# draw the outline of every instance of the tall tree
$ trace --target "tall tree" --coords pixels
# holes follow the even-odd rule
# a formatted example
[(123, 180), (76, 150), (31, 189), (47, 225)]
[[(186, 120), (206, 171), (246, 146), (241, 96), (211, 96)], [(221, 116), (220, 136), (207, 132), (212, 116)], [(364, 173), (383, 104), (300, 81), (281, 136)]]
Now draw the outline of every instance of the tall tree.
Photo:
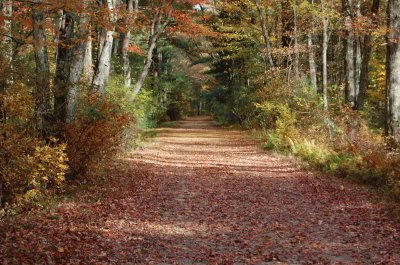
[[(359, 95), (357, 100), (357, 104), (356, 108), (361, 111), (364, 107), (365, 99), (369, 84), (369, 64), (371, 56), (372, 50), (372, 30), (369, 30), (365, 36), (364, 35), (364, 40), (362, 44), (362, 60), (360, 74)], [(380, 6), (380, 0), (373, 0), (372, 6), (370, 11), (368, 15), (373, 24), (373, 28), (376, 28), (379, 19), (378, 15)]]
[[(128, 0), (127, 5), (127, 9), (129, 16), (126, 17), (125, 25), (127, 26), (126, 32), (123, 36), (122, 47), (122, 58), (124, 77), (124, 84), (126, 88), (130, 88), (132, 80), (131, 77), (131, 68), (129, 58), (129, 51), (128, 51), (131, 39), (131, 31), (130, 29), (131, 25), (137, 18), (138, 13), (139, 9), (139, 1), (137, 0)], [(129, 17), (133, 15), (133, 18)]]
[(113, 14), (115, 8), (118, 0), (103, 0), (102, 3), (103, 6), (107, 7), (109, 13), (107, 17), (110, 23), (111, 24), (101, 28), (99, 36), (99, 46), (98, 55), (93, 81), (93, 89), (101, 93), (104, 93), (106, 88), (107, 82), (110, 74), (113, 43), (114, 40), (113, 35), (115, 31), (115, 26), (113, 25), (115, 21), (115, 14)]
[(266, 59), (271, 67), (274, 67), (274, 63), (271, 52), (271, 45), (269, 39), (269, 32), (266, 23), (265, 15), (264, 14), (264, 10), (260, 4), (260, 2), (259, 0), (255, 0), (255, 2), (257, 9), (260, 22), (262, 31), (262, 33), (266, 48), (266, 53), (267, 57)]
[(161, 7), (158, 11), (154, 16), (151, 27), (151, 35), (149, 43), (149, 48), (148, 48), (145, 62), (144, 66), (136, 83), (133, 90), (133, 94), (132, 101), (140, 91), (149, 72), (152, 63), (153, 55), (157, 45), (157, 42), (163, 32), (169, 23), (172, 15), (173, 9), (173, 2), (172, 0), (168, 10), (164, 11)]
[(33, 30), (33, 45), (35, 54), (36, 70), (36, 80), (35, 101), (36, 99), (35, 108), (35, 118), (37, 129), (42, 135), (47, 135), (49, 132), (51, 114), (50, 91), (50, 70), (46, 40), (46, 36), (44, 24), (45, 22), (45, 17), (43, 11), (41, 10), (43, 2), (38, 0), (33, 2), (32, 14)]
[(323, 16), (322, 20), (323, 28), (322, 52), (322, 81), (323, 85), (322, 89), (323, 93), (323, 106), (324, 110), (328, 110), (328, 72), (327, 59), (327, 55), (329, 39), (329, 17), (328, 17), (326, 5), (325, 0), (321, 0), (321, 5)]
[(386, 133), (394, 137), (400, 143), (400, 14), (400, 0), (389, 0), (387, 10), (388, 21), (387, 48), (387, 66), (386, 79), (387, 77), (386, 86)]
[(78, 85), (81, 79), (83, 72), (85, 55), (88, 43), (89, 35), (89, 17), (87, 11), (89, 0), (83, 0), (77, 8), (79, 10), (68, 11), (64, 13), (60, 29), (59, 36), (58, 52), (54, 86), (54, 98), (55, 96), (54, 110), (56, 119), (61, 122), (70, 122), (74, 119), (76, 107), (77, 93)]
[(353, 3), (352, 0), (342, 0), (342, 8), (344, 15), (345, 19), (344, 24), (346, 31), (346, 37), (344, 41), (345, 58), (346, 66), (346, 83), (345, 96), (347, 104), (352, 107), (355, 107), (357, 97), (356, 90), (356, 80), (355, 57), (354, 53), (355, 49), (355, 44), (353, 24), (353, 16), (352, 7)]
[[(7, 70), (9, 70), (5, 79), (5, 83), (7, 83), (3, 85), (8, 85), (12, 83), (13, 79), (12, 78), (12, 71), (13, 52), (12, 37), (13, 39), (12, 28), (13, 0), (4, 0), (0, 2), (1, 4), (3, 20), (2, 30), (3, 34), (1, 44), (2, 49), (4, 58), (7, 64)], [(1, 84), (0, 91), (2, 88), (3, 84)]]
[[(309, 66), (311, 85), (314, 92), (317, 93), (318, 89), (317, 78), (317, 66), (315, 58), (315, 54), (316, 54), (315, 50), (314, 41), (314, 37), (315, 33), (313, 28), (312, 28), (308, 30), (307, 38), (307, 42), (309, 55)], [(311, 4), (313, 7), (314, 3), (314, 0), (311, 0)]]

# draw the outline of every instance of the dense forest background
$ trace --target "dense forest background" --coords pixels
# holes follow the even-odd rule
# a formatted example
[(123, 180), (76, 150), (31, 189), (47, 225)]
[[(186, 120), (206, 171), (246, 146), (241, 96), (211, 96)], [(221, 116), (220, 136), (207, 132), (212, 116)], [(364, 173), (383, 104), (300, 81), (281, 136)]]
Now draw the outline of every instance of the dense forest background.
[(187, 0), (155, 1), (121, 0), (23, 1), (1, 0), (0, 140), (0, 207), (35, 201), (40, 197), (54, 193), (69, 183), (79, 183), (91, 177), (96, 169), (115, 154), (133, 146), (145, 129), (158, 126), (162, 122), (178, 120), (186, 115), (212, 115), (221, 125), (236, 124), (254, 131), (265, 147), (298, 156), (317, 169), (340, 176), (349, 177), (380, 189), (398, 200), (400, 195), (399, 141), (400, 137), (400, 0), (368, 0), (277, 0), (205, 1)]

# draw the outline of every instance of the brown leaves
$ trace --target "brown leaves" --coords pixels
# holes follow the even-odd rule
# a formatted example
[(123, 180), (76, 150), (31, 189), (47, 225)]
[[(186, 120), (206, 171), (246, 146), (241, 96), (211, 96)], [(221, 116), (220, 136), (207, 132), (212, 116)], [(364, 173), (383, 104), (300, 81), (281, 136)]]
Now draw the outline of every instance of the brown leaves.
[(207, 120), (198, 119), (182, 122), (178, 128), (160, 130), (155, 143), (143, 150), (137, 150), (125, 160), (113, 165), (112, 180), (103, 186), (90, 186), (86, 192), (79, 193), (71, 202), (62, 204), (58, 210), (39, 217), (21, 215), (14, 221), (4, 225), (0, 245), (0, 264), (40, 263), (57, 264), (122, 264), (127, 263), (150, 264), (261, 264), (266, 263), (283, 264), (395, 264), (399, 260), (400, 245), (399, 223), (389, 219), (382, 211), (382, 205), (371, 201), (371, 196), (365, 189), (338, 179), (328, 179), (304, 172), (288, 162), (264, 153), (238, 132), (216, 128)]

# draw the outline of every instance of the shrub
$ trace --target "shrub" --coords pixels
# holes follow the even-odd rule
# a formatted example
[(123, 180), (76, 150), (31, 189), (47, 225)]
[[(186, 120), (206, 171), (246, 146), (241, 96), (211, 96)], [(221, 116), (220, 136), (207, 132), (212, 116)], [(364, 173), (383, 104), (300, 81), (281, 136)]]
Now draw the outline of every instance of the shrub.
[(125, 110), (120, 102), (108, 96), (100, 96), (97, 94), (90, 93), (81, 99), (80, 105), (80, 109), (74, 122), (65, 126), (64, 133), (64, 138), (67, 144), (67, 152), (69, 160), (70, 170), (69, 177), (73, 179), (80, 176), (84, 176), (89, 170), (94, 170), (106, 159), (119, 150), (119, 148), (125, 139), (125, 132), (130, 129), (134, 119), (133, 114)]
[(42, 195), (50, 193), (60, 187), (64, 182), (64, 176), (68, 170), (66, 150), (66, 145), (58, 142), (56, 138), (51, 138), (46, 142), (34, 135), (31, 128), (32, 114), (30, 110), (34, 104), (31, 96), (28, 90), (17, 86), (13, 86), (2, 93), (0, 105), (3, 116), (0, 120), (0, 207), (6, 204), (20, 204), (38, 199)]

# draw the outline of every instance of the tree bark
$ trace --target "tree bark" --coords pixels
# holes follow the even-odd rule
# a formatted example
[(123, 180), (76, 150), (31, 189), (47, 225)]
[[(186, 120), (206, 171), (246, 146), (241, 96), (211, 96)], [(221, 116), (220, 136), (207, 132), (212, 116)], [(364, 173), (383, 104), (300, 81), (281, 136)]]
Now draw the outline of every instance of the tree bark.
[[(102, 28), (100, 34), (98, 57), (96, 68), (92, 84), (94, 90), (98, 92), (103, 94), (105, 91), (110, 72), (111, 66), (111, 57), (112, 55), (114, 27), (111, 27), (111, 30), (106, 28)], [(111, 12), (114, 9), (116, 1), (108, 0), (103, 3), (108, 7)], [(111, 15), (110, 20), (112, 21), (115, 19)]]
[(387, 68), (386, 79), (387, 77), (386, 86), (386, 132), (388, 136), (393, 136), (396, 141), (400, 142), (400, 14), (400, 0), (389, 0), (387, 10), (388, 21), (387, 48)]
[[(329, 19), (327, 15), (325, 14), (322, 21), (323, 25), (323, 33), (322, 54), (322, 67), (323, 99), (323, 108), (326, 112), (328, 109), (328, 80), (327, 59), (327, 54), (329, 38), (328, 34), (329, 26)], [(325, 4), (324, 0), (321, 0), (321, 3), (322, 9), (324, 13), (326, 12), (325, 8)]]
[[(36, 73), (35, 107), (35, 121), (38, 132), (43, 136), (47, 136), (50, 132), (49, 130), (50, 126), (51, 115), (50, 92), (50, 68), (48, 58), (48, 53), (46, 43), (46, 37), (44, 23), (45, 18), (43, 12), (38, 8), (34, 7), (32, 11), (33, 29), (33, 45), (35, 53)], [(42, 2), (38, 1), (34, 5), (38, 5)]]
[(4, 35), (2, 39), (2, 47), (4, 59), (7, 64), (7, 69), (5, 72), (6, 76), (4, 84), (0, 84), (0, 91), (5, 87), (11, 85), (13, 82), (13, 76), (12, 72), (13, 68), (13, 56), (12, 35), (13, 37), (12, 30), (12, 24), (13, 4), (13, 0), (4, 0), (1, 2), (2, 6), (2, 12), (4, 17), (3, 26), (3, 31)]
[(150, 39), (149, 46), (147, 53), (145, 64), (133, 90), (133, 94), (131, 100), (132, 102), (136, 97), (137, 95), (140, 91), (148, 74), (149, 71), (152, 63), (153, 53), (156, 47), (158, 39), (164, 31), (169, 22), (170, 19), (172, 14), (173, 8), (171, 7), (167, 14), (166, 18), (164, 23), (161, 23), (162, 18), (162, 14), (161, 10), (160, 13), (156, 15), (153, 21), (152, 25), (152, 29), (156, 29), (157, 30), (153, 30), (153, 33)]
[(54, 84), (54, 115), (55, 119), (59, 122), (66, 122), (67, 118), (67, 111), (68, 85), (70, 76), (71, 62), (73, 55), (73, 51), (74, 25), (75, 23), (73, 14), (70, 12), (65, 12), (62, 21), (59, 34), (59, 42), (57, 52), (57, 58), (55, 75)]
[(271, 53), (271, 45), (269, 39), (269, 34), (268, 29), (266, 25), (266, 19), (265, 21), (264, 11), (260, 4), (259, 0), (255, 0), (259, 17), (262, 30), (262, 33), (263, 37), (266, 47), (266, 52), (267, 56), (266, 61), (270, 62), (269, 63), (270, 67), (274, 67), (274, 62)]
[(294, 30), (294, 54), (295, 58), (294, 61), (294, 65), (295, 77), (296, 81), (299, 79), (300, 69), (299, 70), (300, 64), (300, 59), (298, 39), (298, 34), (297, 15), (297, 9), (296, 11), (297, 5), (297, 1), (295, 1), (295, 4), (293, 8), (293, 12), (294, 16), (293, 15), (294, 24), (293, 22)]
[(90, 83), (93, 79), (94, 74), (93, 63), (93, 43), (91, 38), (89, 35), (89, 38), (86, 43), (86, 48), (85, 50), (83, 71), (86, 82)]
[(75, 40), (75, 45), (73, 48), (69, 77), (68, 89), (66, 109), (67, 114), (66, 118), (66, 122), (71, 122), (75, 118), (77, 99), (77, 94), (78, 86), (83, 74), (85, 55), (87, 48), (90, 31), (89, 20), (88, 14), (84, 12), (80, 16), (78, 23), (76, 35)]
[(345, 16), (346, 37), (344, 42), (345, 48), (346, 75), (345, 98), (346, 102), (350, 107), (354, 108), (356, 101), (356, 89), (355, 82), (356, 84), (355, 63), (355, 58), (354, 54), (355, 46), (354, 48), (355, 39), (354, 41), (353, 23), (351, 5), (352, 7), (352, 0), (342, 0), (342, 4), (343, 12)]
[(319, 92), (318, 91), (317, 78), (317, 68), (315, 58), (315, 50), (313, 42), (313, 36), (310, 32), (308, 35), (308, 41), (309, 57), (309, 61), (310, 75), (311, 85), (314, 92), (315, 93)]
[[(357, 101), (357, 106), (356, 106), (358, 110), (362, 110), (364, 107), (366, 94), (368, 89), (369, 83), (369, 64), (371, 56), (372, 50), (372, 35), (370, 32), (364, 36), (364, 40), (362, 44), (363, 55), (362, 60), (360, 73), (360, 77), (359, 94)], [(370, 16), (376, 26), (377, 20), (377, 15), (379, 11), (380, 5), (380, 0), (374, 0), (371, 9)]]
[[(65, 13), (60, 30), (57, 64), (54, 86), (55, 96), (55, 106), (54, 110), (57, 121), (62, 122), (70, 122), (74, 119), (76, 110), (77, 92), (78, 86), (83, 74), (85, 54), (88, 42), (89, 34), (89, 19), (88, 15), (85, 11), (80, 14), (74, 14), (70, 12)], [(87, 5), (87, 0), (83, 1), (83, 10)]]
[[(129, 58), (129, 51), (128, 51), (130, 43), (131, 37), (131, 32), (129, 28), (131, 23), (128, 19), (127, 21), (127, 28), (128, 26), (127, 32), (123, 35), (122, 46), (122, 58), (124, 77), (124, 84), (125, 88), (129, 88), (130, 87), (132, 82), (131, 73), (131, 68)], [(127, 10), (129, 14), (135, 13), (134, 14), (133, 23), (136, 19), (138, 14), (138, 0), (128, 0), (127, 6)]]

